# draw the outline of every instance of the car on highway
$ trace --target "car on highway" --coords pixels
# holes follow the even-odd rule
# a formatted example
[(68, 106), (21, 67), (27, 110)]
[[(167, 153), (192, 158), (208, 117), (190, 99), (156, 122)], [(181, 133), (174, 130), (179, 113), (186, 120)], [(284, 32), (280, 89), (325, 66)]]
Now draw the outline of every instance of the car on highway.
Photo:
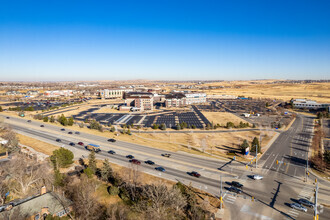
[(30, 120), (26, 121), (30, 123), (32, 121)]
[(110, 142), (116, 142), (116, 140), (112, 138), (107, 140)]
[(84, 146), (84, 143), (82, 142), (78, 142), (78, 145)]
[(148, 160), (144, 162), (147, 164), (152, 165), (156, 164), (153, 162), (154, 161)]
[(301, 198), (301, 199), (298, 200), (298, 204), (299, 203), (302, 205), (308, 206), (309, 207), (314, 208), (314, 203), (313, 203), (306, 199)]
[(112, 150), (108, 151), (109, 154), (116, 154), (116, 152)]
[(162, 172), (165, 172), (165, 169), (162, 167), (156, 167), (155, 169)]
[(78, 135), (81, 133), (77, 131), (74, 133)]
[(190, 175), (198, 178), (202, 175), (198, 173), (199, 172), (193, 171), (188, 174)]
[(229, 191), (239, 194), (243, 191), (242, 190), (237, 188), (233, 186), (232, 185), (229, 189)]
[(63, 129), (62, 127), (61, 131), (65, 131), (64, 127)]
[(168, 153), (163, 153), (165, 154), (161, 154), (161, 156), (165, 157), (169, 157), (168, 158), (172, 155)]
[(133, 159), (129, 161), (132, 163), (138, 165), (142, 164), (141, 163), (140, 161), (136, 159)]
[(71, 132), (71, 131), (67, 133), (69, 134), (74, 134)]
[(254, 175), (251, 177), (255, 180), (260, 180), (264, 178), (260, 175)]
[(301, 211), (307, 212), (307, 208), (298, 203), (291, 203), (290, 206), (291, 208)]
[(56, 142), (61, 142), (61, 139), (56, 139)]
[(71, 146), (75, 146), (75, 143), (71, 142), (68, 144)]
[(44, 125), (40, 125), (40, 127), (44, 127)]
[(236, 181), (232, 181), (231, 184), (231, 186), (233, 186), (237, 188), (243, 188), (243, 185)]
[(127, 155), (126, 158), (133, 159), (135, 157), (132, 155)]
[(10, 117), (7, 117), (5, 118), (10, 119)]

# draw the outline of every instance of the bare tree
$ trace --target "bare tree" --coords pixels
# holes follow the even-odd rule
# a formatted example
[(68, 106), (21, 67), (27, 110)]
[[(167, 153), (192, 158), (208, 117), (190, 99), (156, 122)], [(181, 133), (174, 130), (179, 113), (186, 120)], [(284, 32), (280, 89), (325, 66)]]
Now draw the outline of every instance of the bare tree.
[(31, 190), (39, 189), (45, 182), (49, 178), (47, 178), (50, 173), (50, 168), (47, 164), (43, 163), (38, 163), (34, 160), (24, 156), (18, 154), (15, 159), (11, 160), (6, 166), (7, 174), (11, 177), (10, 184), (10, 189), (16, 193), (21, 196), (27, 195)]
[(19, 207), (14, 207), (14, 208), (8, 211), (6, 211), (2, 213), (0, 213), (0, 219), (6, 220), (19, 219), (27, 219), (29, 217), (27, 213), (22, 212), (21, 208), (18, 206)]
[(19, 149), (19, 145), (18, 147), (19, 142), (18, 137), (17, 139), (16, 133), (11, 130), (12, 129), (7, 128), (5, 133), (2, 136), (2, 138), (8, 141), (6, 145), (5, 143), (4, 147), (8, 149), (8, 151), (13, 152), (17, 152)]
[(88, 178), (84, 175), (82, 175), (80, 181), (77, 183), (73, 183), (68, 185), (66, 191), (67, 196), (73, 201), (73, 210), (77, 219), (83, 219), (96, 220), (100, 218), (105, 215), (105, 208), (92, 196), (95, 192), (97, 186), (94, 180)]
[(8, 186), (7, 175), (5, 171), (4, 169), (3, 171), (3, 167), (0, 167), (0, 205), (3, 205), (5, 201), (6, 193), (7, 193), (9, 189)]
[(184, 206), (185, 208), (186, 202), (185, 198), (182, 195), (179, 189), (175, 187), (170, 189), (169, 189), (164, 185), (145, 185), (143, 188), (142, 197), (143, 199), (135, 205), (136, 210), (140, 212), (145, 213), (148, 218), (155, 219), (167, 219), (172, 218), (177, 215), (178, 215), (180, 210), (182, 210)]

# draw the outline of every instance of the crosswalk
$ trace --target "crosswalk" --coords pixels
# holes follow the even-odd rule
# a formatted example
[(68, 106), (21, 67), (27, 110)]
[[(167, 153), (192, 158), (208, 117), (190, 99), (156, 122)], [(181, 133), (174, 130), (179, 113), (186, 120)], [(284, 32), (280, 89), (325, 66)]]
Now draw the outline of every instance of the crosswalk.
[(297, 219), (299, 215), (299, 211), (295, 210), (296, 209), (291, 208), (291, 210), (287, 213), (291, 218), (285, 217), (284, 219), (288, 220), (291, 219), (292, 220), (292, 218), (296, 219)]
[(232, 195), (227, 194), (224, 200), (226, 204), (227, 203), (234, 204), (237, 197)]
[[(234, 193), (233, 193), (226, 191), (224, 197), (223, 195), (223, 199), (225, 203), (234, 204), (237, 198), (237, 195)], [(247, 178), (247, 174), (246, 172), (244, 173), (243, 174), (239, 180), (240, 183), (244, 185), (245, 181), (246, 183)]]

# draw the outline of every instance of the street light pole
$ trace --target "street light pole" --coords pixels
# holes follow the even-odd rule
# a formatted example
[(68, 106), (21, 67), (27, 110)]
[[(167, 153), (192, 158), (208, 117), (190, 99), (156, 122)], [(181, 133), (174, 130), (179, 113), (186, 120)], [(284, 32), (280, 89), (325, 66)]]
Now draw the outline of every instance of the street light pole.
[(222, 209), (222, 177), (220, 174), (220, 209)]
[(317, 202), (318, 190), (318, 183), (316, 183), (315, 195), (314, 206), (314, 220), (318, 220), (317, 206)]

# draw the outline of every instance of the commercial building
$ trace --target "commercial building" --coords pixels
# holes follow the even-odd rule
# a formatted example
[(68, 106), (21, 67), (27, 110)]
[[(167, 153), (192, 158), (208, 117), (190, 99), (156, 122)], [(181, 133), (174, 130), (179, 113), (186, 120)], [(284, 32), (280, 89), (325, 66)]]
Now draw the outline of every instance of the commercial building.
[(73, 90), (55, 90), (51, 91), (45, 91), (44, 94), (45, 97), (54, 97), (65, 96), (65, 97), (69, 96), (73, 96)]
[(135, 107), (139, 109), (141, 111), (149, 110), (153, 110), (154, 109), (153, 106), (154, 102), (153, 95), (152, 93), (144, 92), (129, 92), (124, 94), (125, 102), (127, 106)]
[(108, 99), (123, 98), (125, 92), (126, 93), (131, 92), (134, 90), (132, 89), (103, 89), (105, 90), (101, 90), (99, 93), (100, 98)]
[(206, 94), (204, 93), (173, 93), (166, 95), (165, 107), (181, 107), (189, 105), (206, 103)]
[(328, 103), (317, 103), (316, 101), (303, 99), (296, 99), (292, 101), (292, 104), (294, 108), (298, 108), (313, 109), (325, 109), (329, 108), (330, 104)]

